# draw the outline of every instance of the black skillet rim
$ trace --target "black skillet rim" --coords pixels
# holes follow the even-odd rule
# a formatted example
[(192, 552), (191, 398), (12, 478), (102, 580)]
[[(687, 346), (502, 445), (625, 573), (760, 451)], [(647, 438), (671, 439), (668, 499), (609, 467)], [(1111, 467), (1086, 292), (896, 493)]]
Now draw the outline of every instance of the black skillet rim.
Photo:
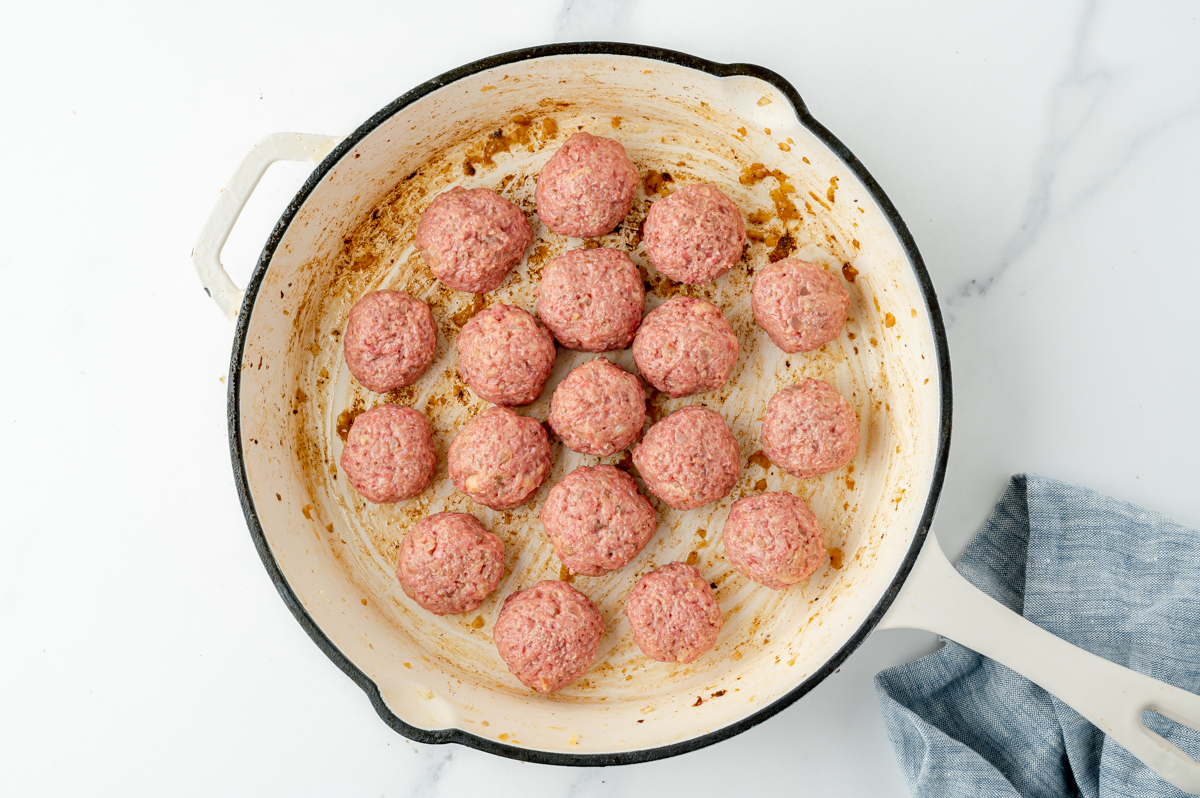
[[(876, 627), (900, 591), (914, 564), (929, 530), (945, 477), (950, 443), (952, 399), (949, 351), (944, 324), (932, 282), (910, 231), (886, 194), (858, 159), (833, 134), (811, 116), (796, 89), (778, 73), (754, 64), (722, 64), (668, 49), (628, 43), (588, 42), (537, 46), (495, 55), (458, 67), (414, 88), (379, 111), (343, 140), (324, 158), (288, 205), (266, 243), (246, 289), (238, 317), (230, 364), (227, 413), (230, 449), (237, 490), (256, 550), (282, 599), (309, 637), (339, 668), (365, 692), (381, 719), (403, 737), (426, 744), (456, 743), (507, 758), (539, 764), (578, 766), (604, 766), (649, 762), (694, 751), (740, 734), (787, 708), (836, 670)], [(437, 89), (484, 70), (533, 59), (576, 54), (611, 55), (651, 59), (689, 68), (722, 78), (742, 75), (759, 79), (777, 88), (791, 103), (800, 122), (836, 154), (861, 181), (887, 217), (910, 262), (924, 298), (933, 333), (940, 384), (940, 419), (936, 461), (927, 501), (915, 536), (897, 573), (878, 603), (851, 638), (821, 667), (792, 690), (750, 716), (722, 728), (685, 741), (637, 751), (596, 754), (572, 754), (542, 751), (503, 744), (456, 728), (427, 730), (409, 725), (387, 707), (376, 684), (335, 646), (304, 609), (270, 550), (251, 496), (241, 443), (239, 395), (241, 363), (255, 301), (270, 262), (289, 225), (318, 183), (350, 149), (398, 111)]]

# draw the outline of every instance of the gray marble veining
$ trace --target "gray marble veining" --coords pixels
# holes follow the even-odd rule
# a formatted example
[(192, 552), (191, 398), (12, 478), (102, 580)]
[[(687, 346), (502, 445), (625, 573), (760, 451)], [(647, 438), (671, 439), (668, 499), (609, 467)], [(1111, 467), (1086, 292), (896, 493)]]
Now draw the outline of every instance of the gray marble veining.
[[(0, 201), (0, 266), (10, 300), (0, 320), (10, 346), (7, 372), (18, 389), (0, 394), (6, 449), (0, 620), (5, 636), (0, 703), (0, 794), (237, 794), (435, 796), (905, 795), (870, 682), (876, 671), (931, 651), (937, 641), (916, 631), (877, 633), (802, 702), (729, 741), (670, 760), (618, 768), (567, 769), (524, 764), (464, 748), (410, 744), (381, 723), (361, 692), (314, 646), (285, 609), (252, 548), (232, 484), (225, 428), (225, 378), (232, 332), (198, 287), (187, 254), (222, 185), (254, 140), (275, 130), (344, 133), (406, 90), (446, 70), (490, 54), (550, 41), (608, 39), (656, 44), (720, 61), (761, 63), (792, 80), (816, 116), (861, 157), (906, 218), (947, 310), (956, 407), (950, 468), (934, 526), (950, 554), (960, 551), (1014, 471), (1033, 470), (1080, 483), (1197, 524), (1200, 370), (1194, 305), (1200, 294), (1200, 146), (1200, 9), (1191, 2), (1048, 4), (1034, 0), (995, 4), (725, 0), (532, 0), (524, 4), (367, 1), (342, 8), (221, 1), (147, 8), (115, 4), (22, 4), (5, 18), (13, 32), (0, 52), (1, 141), (9, 154)], [(308, 172), (283, 164), (270, 170), (222, 254), (237, 279), (244, 280), (285, 204)], [(67, 502), (56, 476), (69, 459), (76, 470)]]

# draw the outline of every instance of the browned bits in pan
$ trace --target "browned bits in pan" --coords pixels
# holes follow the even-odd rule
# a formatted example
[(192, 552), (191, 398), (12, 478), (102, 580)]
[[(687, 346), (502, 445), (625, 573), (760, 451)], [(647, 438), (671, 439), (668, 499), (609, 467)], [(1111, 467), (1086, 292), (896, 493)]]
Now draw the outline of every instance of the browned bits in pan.
[(756, 162), (748, 166), (743, 168), (739, 178), (739, 182), (744, 185), (752, 185), (762, 180), (772, 173), (761, 163)]
[(350, 429), (356, 417), (362, 413), (363, 409), (359, 407), (344, 410), (340, 413), (337, 419), (336, 432), (340, 439), (344, 442), (348, 439)]
[(796, 249), (796, 243), (793, 237), (789, 233), (785, 233), (780, 237), (773, 250), (769, 253), (768, 258), (769, 262), (774, 263), (789, 257)]
[[(667, 172), (660, 172), (656, 170), (652, 170), (647, 172), (643, 179), (643, 184), (645, 192), (648, 196), (654, 194), (664, 194), (669, 193), (669, 190), (664, 190), (663, 185), (674, 182), (673, 176)], [(640, 237), (644, 231), (639, 227), (638, 233)]]

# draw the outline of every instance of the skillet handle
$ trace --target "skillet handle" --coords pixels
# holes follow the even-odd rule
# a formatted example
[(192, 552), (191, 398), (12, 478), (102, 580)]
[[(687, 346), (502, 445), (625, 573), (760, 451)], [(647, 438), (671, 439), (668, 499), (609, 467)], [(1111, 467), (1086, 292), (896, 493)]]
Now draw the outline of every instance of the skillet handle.
[(1200, 765), (1177, 747), (1149, 729), (1140, 720), (1144, 711), (1153, 710), (1179, 723), (1200, 731), (1200, 696), (1123, 667), (1070, 644), (1001, 605), (970, 584), (948, 561), (934, 535), (930, 532), (912, 572), (879, 628), (916, 628), (935, 632), (1013, 669), (1068, 704), (1171, 784), (1186, 792), (1200, 795)]
[(220, 309), (231, 321), (236, 319), (244, 291), (236, 285), (225, 270), (220, 260), (220, 254), (239, 216), (264, 173), (273, 162), (284, 160), (309, 162), (316, 165), (335, 147), (342, 137), (294, 133), (276, 133), (263, 138), (251, 149), (221, 193), (192, 251), (193, 262), (203, 287)]

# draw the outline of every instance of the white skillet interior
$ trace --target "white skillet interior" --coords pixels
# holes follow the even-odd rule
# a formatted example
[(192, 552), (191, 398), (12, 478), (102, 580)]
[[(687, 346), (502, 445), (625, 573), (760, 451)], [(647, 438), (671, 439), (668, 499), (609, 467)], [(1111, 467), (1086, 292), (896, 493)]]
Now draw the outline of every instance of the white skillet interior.
[[(722, 78), (655, 60), (607, 55), (552, 56), (485, 70), (436, 90), (397, 112), (350, 150), (310, 194), (278, 245), (254, 302), (241, 365), (241, 442), (252, 500), (272, 554), (311, 618), (343, 654), (374, 681), (394, 715), (421, 729), (459, 728), (512, 746), (575, 754), (633, 751), (692, 739), (752, 715), (803, 682), (849, 641), (891, 583), (915, 534), (933, 476), (939, 420), (939, 388), (931, 324), (914, 273), (887, 219), (849, 169), (799, 122), (786, 98), (768, 83), (745, 76)], [(482, 303), (508, 302), (532, 310), (538, 273), (548, 258), (582, 243), (550, 234), (535, 217), (531, 194), (538, 169), (567, 136), (579, 128), (621, 140), (641, 173), (669, 172), (668, 190), (700, 179), (718, 184), (741, 207), (753, 239), (742, 264), (710, 286), (684, 292), (718, 303), (738, 333), (742, 356), (726, 390), (679, 400), (653, 399), (654, 418), (690, 403), (720, 409), (740, 441), (744, 472), (730, 497), (694, 512), (676, 512), (655, 501), (659, 524), (654, 540), (630, 566), (604, 577), (576, 577), (573, 584), (596, 602), (608, 627), (597, 662), (584, 678), (555, 695), (538, 696), (511, 677), (496, 653), (489, 632), (505, 595), (562, 573), (536, 517), (547, 489), (577, 465), (620, 460), (578, 456), (556, 443), (551, 478), (526, 505), (508, 513), (490, 511), (456, 494), (446, 475), (445, 452), (456, 430), (485, 406), (457, 378), (453, 342), (457, 329), (480, 306), (474, 297), (437, 285), (412, 248), (416, 222), (430, 198), (454, 185), (491, 187), (525, 208), (536, 237), (526, 261)], [(443, 510), (471, 511), (506, 544), (506, 570), (499, 589), (476, 612), (438, 619), (404, 597), (394, 578), (396, 545), (421, 516)], [(411, 404), (430, 417), (440, 458), (432, 488), (408, 503), (369, 506), (348, 487), (339, 469), (339, 417), (387, 401)], [(806, 584), (781, 592), (754, 586), (728, 566), (719, 535), (732, 500), (763, 490), (789, 490), (807, 499), (835, 553)], [(749, 307), (750, 272), (766, 265), (773, 244), (785, 228), (802, 256), (836, 272), (852, 295), (850, 319), (840, 338), (814, 353), (784, 356), (754, 324)], [(814, 480), (794, 480), (756, 456), (762, 409), (777, 388), (809, 375), (833, 383), (859, 411), (862, 444), (852, 466)], [(339, 340), (349, 308), (365, 291), (399, 287), (431, 303), (440, 331), (435, 363), (416, 385), (385, 396), (368, 393), (349, 378)], [(623, 614), (624, 599), (637, 577), (662, 563), (690, 558), (717, 589), (725, 624), (715, 648), (688, 666), (650, 662), (633, 646)], [(648, 266), (636, 234), (649, 203), (643, 189), (628, 220), (600, 244), (625, 248), (646, 273), (649, 309), (685, 287), (663, 282)], [(552, 388), (570, 369), (593, 356), (563, 350), (540, 401), (519, 411), (544, 421)], [(742, 170), (756, 161), (781, 172), (795, 192), (782, 194), (777, 176), (743, 185)], [(843, 263), (858, 271), (853, 283), (843, 277)], [(628, 351), (614, 358), (632, 370)]]

